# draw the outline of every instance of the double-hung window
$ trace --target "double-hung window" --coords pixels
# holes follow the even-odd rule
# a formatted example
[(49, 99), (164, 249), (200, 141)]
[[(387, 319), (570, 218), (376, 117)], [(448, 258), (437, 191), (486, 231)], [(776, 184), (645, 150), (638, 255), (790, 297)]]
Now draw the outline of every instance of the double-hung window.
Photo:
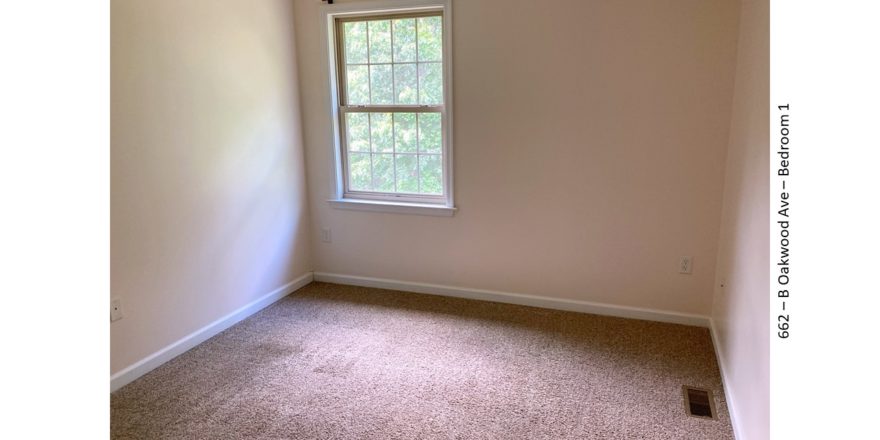
[(449, 127), (448, 55), (444, 8), (423, 8), (415, 10), (376, 12), (367, 14), (344, 14), (332, 16), (335, 62), (337, 157), (337, 202), (357, 202), (375, 206), (388, 205), (444, 208), (451, 216), (451, 153)]

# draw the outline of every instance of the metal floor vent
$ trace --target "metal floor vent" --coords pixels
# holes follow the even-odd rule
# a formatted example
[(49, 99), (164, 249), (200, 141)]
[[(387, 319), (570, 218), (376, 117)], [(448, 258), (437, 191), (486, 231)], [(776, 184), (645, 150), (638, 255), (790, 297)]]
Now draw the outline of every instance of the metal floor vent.
[(714, 398), (711, 391), (709, 390), (686, 386), (683, 386), (683, 392), (685, 408), (689, 415), (696, 417), (712, 419), (716, 419), (716, 412)]

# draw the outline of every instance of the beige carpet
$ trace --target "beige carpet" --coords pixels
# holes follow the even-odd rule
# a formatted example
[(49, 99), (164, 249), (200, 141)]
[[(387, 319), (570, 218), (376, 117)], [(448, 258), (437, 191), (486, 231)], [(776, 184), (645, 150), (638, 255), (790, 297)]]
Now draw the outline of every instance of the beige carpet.
[[(392, 291), (313, 283), (137, 380), (111, 395), (111, 437), (117, 439), (715, 439), (733, 439), (709, 333), (707, 329)], [(698, 419), (685, 414), (680, 392), (684, 384), (715, 390), (719, 420)]]

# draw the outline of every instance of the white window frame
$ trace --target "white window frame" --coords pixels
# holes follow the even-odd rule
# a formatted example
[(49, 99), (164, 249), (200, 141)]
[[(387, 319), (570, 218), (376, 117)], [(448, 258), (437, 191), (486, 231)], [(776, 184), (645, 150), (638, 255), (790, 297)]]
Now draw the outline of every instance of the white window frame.
[[(383, 0), (377, 1), (322, 5), (321, 10), (325, 26), (326, 47), (330, 96), (330, 114), (333, 144), (333, 176), (331, 205), (337, 208), (411, 214), (451, 216), (455, 213), (453, 181), (452, 110), (451, 0)], [(433, 195), (393, 194), (347, 191), (346, 181), (344, 130), (341, 117), (345, 110), (341, 108), (339, 73), (337, 67), (338, 49), (336, 23), (337, 18), (424, 12), (439, 11), (443, 14), (443, 73), (444, 101), (441, 107), (442, 132), (443, 180), (444, 192), (443, 196)], [(413, 106), (413, 111), (417, 112), (429, 106)]]

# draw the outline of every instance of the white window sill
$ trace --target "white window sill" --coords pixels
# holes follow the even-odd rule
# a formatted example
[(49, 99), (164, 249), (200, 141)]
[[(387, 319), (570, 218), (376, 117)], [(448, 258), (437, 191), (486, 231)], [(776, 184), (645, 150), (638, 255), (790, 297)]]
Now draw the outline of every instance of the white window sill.
[(355, 199), (330, 199), (328, 201), (332, 207), (339, 209), (380, 212), (417, 215), (438, 216), (452, 217), (458, 208), (441, 205), (379, 201)]

